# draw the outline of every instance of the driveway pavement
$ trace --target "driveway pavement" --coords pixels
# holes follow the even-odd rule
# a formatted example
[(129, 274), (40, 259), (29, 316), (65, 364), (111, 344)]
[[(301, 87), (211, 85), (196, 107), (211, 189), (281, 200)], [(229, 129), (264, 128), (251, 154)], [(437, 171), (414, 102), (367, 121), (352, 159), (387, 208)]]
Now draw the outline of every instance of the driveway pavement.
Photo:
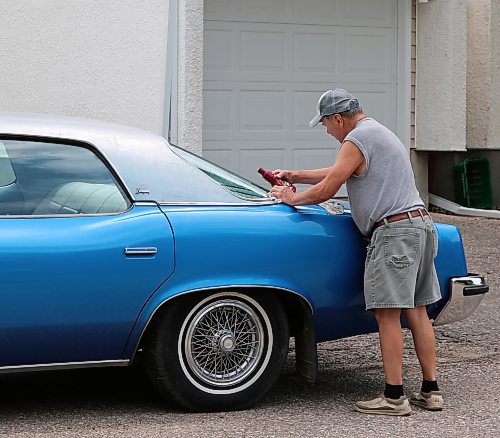
[[(293, 375), (293, 350), (290, 354), (279, 382), (259, 405), (252, 410), (226, 413), (194, 414), (179, 412), (166, 407), (140, 371), (125, 369), (71, 371), (11, 376), (0, 376), (0, 436), (53, 437), (339, 437), (500, 437), (499, 395), (500, 391), (499, 318), (500, 302), (500, 221), (433, 214), (436, 221), (454, 223), (461, 227), (471, 272), (486, 273), (491, 289), (474, 315), (466, 321), (437, 328), (438, 363), (441, 386), (446, 396), (446, 411), (434, 413), (414, 408), (414, 415), (396, 418), (361, 415), (351, 409), (356, 400), (369, 398), (383, 389), (383, 374), (379, 355), (377, 334), (324, 343), (319, 346), (320, 374), (316, 385), (304, 384)], [(405, 385), (407, 392), (419, 389), (420, 381), (418, 362), (413, 352), (411, 339), (406, 333), (405, 364)]]

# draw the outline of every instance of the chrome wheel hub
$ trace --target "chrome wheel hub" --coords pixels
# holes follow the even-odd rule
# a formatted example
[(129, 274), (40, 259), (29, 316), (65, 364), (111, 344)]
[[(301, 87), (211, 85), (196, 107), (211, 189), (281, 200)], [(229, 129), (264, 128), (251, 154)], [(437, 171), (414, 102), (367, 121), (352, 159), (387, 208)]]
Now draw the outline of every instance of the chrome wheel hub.
[(219, 347), (222, 353), (224, 353), (228, 354), (232, 352), (234, 350), (236, 343), (235, 337), (231, 334), (224, 334), (224, 335), (220, 337), (219, 343)]

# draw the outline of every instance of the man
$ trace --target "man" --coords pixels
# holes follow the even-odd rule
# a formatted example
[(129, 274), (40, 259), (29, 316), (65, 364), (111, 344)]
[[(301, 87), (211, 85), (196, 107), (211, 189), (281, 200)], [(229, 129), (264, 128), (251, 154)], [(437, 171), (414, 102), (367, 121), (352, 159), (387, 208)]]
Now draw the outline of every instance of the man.
[(442, 410), (443, 398), (436, 381), (436, 360), (434, 331), (425, 307), (441, 298), (433, 261), (437, 250), (434, 225), (417, 191), (407, 150), (394, 133), (373, 119), (365, 116), (358, 100), (345, 90), (335, 89), (324, 93), (318, 101), (318, 113), (310, 123), (310, 128), (321, 122), (329, 133), (342, 143), (335, 164), (329, 168), (295, 171), (277, 169), (274, 175), (293, 183), (314, 184), (311, 188), (301, 193), (295, 193), (287, 186), (274, 186), (269, 194), (292, 206), (320, 203), (334, 196), (345, 181), (353, 218), (360, 231), (370, 240), (365, 267), (364, 289), (366, 309), (373, 310), (378, 324), (381, 350), (386, 382), (384, 394), (372, 400), (356, 402), (354, 410), (370, 414), (409, 415), (412, 410), (403, 390), (402, 377), (403, 335), (400, 322), (401, 311), (408, 322), (423, 375), (422, 390), (411, 397), (410, 402), (429, 410)]

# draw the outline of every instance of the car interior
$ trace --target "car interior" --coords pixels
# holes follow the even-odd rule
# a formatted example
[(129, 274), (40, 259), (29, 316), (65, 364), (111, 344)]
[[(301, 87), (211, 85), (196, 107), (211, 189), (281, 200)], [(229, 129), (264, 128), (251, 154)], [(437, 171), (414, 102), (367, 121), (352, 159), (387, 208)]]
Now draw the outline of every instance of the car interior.
[(127, 196), (115, 181), (110, 171), (99, 158), (86, 148), (69, 145), (13, 140), (1, 140), (0, 147), (0, 215), (59, 215), (116, 213), (127, 210), (129, 203)]

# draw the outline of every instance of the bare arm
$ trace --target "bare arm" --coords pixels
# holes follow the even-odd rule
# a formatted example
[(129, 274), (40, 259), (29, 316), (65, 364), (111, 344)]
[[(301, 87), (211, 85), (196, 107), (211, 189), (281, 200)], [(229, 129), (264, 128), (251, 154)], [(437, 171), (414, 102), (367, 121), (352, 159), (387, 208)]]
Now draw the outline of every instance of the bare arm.
[(329, 172), (330, 168), (320, 168), (322, 169), (301, 170), (293, 171), (278, 169), (273, 172), (276, 177), (287, 180), (291, 183), (316, 184), (323, 180)]
[[(285, 203), (289, 205), (307, 205), (319, 203), (326, 201), (337, 193), (343, 183), (358, 169), (364, 165), (364, 157), (359, 149), (351, 141), (345, 141), (342, 146), (336, 161), (332, 167), (324, 169), (318, 169), (317, 177), (321, 176), (321, 172), (326, 171), (325, 175), (316, 185), (301, 193), (295, 193), (287, 187), (283, 186), (274, 186), (270, 192), (271, 196), (279, 198)], [(310, 178), (314, 177), (314, 174), (309, 174)]]

